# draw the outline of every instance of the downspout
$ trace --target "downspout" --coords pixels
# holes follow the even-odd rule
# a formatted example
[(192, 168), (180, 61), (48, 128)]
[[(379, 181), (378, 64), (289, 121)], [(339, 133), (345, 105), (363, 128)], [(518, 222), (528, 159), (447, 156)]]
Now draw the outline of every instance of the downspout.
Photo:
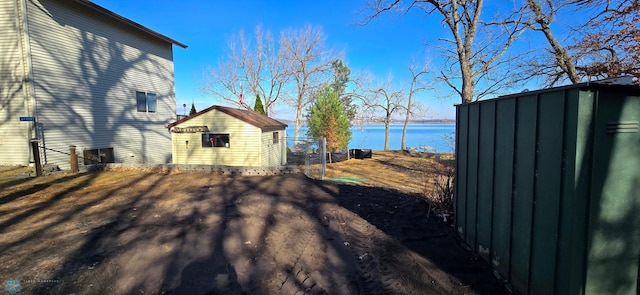
[[(27, 142), (32, 138), (38, 138), (37, 127), (37, 120), (36, 116), (37, 112), (37, 106), (35, 98), (34, 89), (31, 54), (27, 16), (27, 5), (25, 0), (18, 0), (14, 2), (14, 13), (16, 16), (15, 24), (18, 41), (18, 45), (20, 52), (20, 63), (22, 71), (20, 74), (21, 83), (20, 87), (22, 88), (24, 101), (24, 105), (26, 112), (25, 116), (30, 116), (36, 118), (34, 122), (29, 122), (29, 127), (27, 133)], [(33, 155), (30, 148), (30, 154), (29, 158), (33, 161)]]

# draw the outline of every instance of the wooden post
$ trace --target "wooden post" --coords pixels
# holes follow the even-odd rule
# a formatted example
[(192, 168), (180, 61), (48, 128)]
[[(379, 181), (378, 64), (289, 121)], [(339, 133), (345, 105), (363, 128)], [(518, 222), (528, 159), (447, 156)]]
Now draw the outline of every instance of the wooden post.
[(34, 156), (34, 162), (36, 170), (36, 176), (38, 177), (43, 176), (43, 171), (41, 163), (39, 148), (39, 140), (37, 139), (33, 139), (29, 142), (31, 143), (33, 158)]
[(76, 153), (76, 147), (75, 145), (71, 145), (69, 148), (70, 158), (70, 164), (72, 172), (76, 173), (79, 172), (78, 159), (78, 157)]

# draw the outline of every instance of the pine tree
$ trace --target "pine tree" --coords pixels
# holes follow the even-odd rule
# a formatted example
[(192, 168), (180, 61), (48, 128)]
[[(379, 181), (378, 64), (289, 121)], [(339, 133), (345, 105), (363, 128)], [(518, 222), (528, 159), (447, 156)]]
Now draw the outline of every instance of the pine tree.
[(337, 94), (343, 105), (348, 118), (350, 121), (354, 119), (356, 115), (356, 107), (351, 100), (353, 100), (352, 96), (346, 93), (346, 89), (348, 82), (351, 82), (350, 77), (351, 71), (341, 60), (337, 59), (332, 62), (331, 65), (333, 72), (333, 80), (330, 85)]
[(193, 102), (190, 110), (189, 115), (189, 116), (193, 115), (197, 113), (194, 103)]
[(337, 152), (346, 149), (351, 139), (350, 123), (344, 108), (344, 106), (337, 93), (333, 90), (331, 86), (326, 86), (318, 92), (316, 100), (312, 105), (307, 115), (308, 135), (314, 137), (326, 137), (327, 148), (329, 152)]
[(254, 106), (254, 111), (255, 111), (261, 114), (266, 115), (262, 101), (260, 97), (260, 95), (256, 95), (256, 100)]

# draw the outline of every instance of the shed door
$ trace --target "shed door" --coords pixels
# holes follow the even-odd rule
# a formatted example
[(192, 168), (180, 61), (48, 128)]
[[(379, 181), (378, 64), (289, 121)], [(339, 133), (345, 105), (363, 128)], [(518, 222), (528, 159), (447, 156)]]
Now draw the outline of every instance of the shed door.
[(592, 184), (591, 189), (589, 235), (587, 255), (586, 294), (637, 294), (638, 264), (640, 256), (640, 134), (639, 130), (640, 112), (640, 96), (628, 96), (618, 93), (604, 93), (600, 91), (595, 123)]

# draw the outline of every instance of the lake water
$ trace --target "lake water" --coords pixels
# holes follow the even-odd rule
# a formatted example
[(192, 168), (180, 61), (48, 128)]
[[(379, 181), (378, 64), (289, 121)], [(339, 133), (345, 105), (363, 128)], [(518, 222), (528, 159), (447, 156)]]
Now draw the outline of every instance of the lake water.
[[(421, 148), (426, 147), (431, 148), (438, 152), (452, 152), (454, 142), (446, 137), (454, 138), (455, 128), (455, 124), (408, 124), (405, 146), (415, 148), (421, 151), (425, 151)], [(352, 134), (352, 138), (348, 149), (357, 148), (362, 148), (376, 150), (383, 150), (384, 146), (385, 128), (384, 124), (368, 124), (361, 126), (354, 126), (351, 128)], [(390, 133), (389, 148), (392, 150), (400, 150), (403, 124), (392, 124), (390, 127)], [(295, 125), (290, 125), (287, 129), (287, 136), (292, 139), (295, 129)], [(300, 131), (301, 137), (305, 136), (308, 129), (304, 125)]]

